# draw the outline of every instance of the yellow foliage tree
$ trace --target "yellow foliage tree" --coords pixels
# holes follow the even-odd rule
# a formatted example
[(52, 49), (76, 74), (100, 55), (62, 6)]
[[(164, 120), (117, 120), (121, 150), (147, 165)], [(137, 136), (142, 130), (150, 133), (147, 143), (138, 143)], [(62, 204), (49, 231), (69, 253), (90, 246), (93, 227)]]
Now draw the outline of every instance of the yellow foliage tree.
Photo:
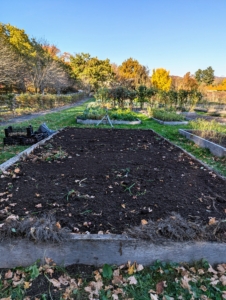
[(155, 88), (166, 91), (169, 91), (171, 86), (172, 80), (170, 76), (169, 75), (170, 71), (168, 71), (163, 68), (157, 68), (159, 69), (154, 69), (153, 72), (151, 79), (152, 84)]

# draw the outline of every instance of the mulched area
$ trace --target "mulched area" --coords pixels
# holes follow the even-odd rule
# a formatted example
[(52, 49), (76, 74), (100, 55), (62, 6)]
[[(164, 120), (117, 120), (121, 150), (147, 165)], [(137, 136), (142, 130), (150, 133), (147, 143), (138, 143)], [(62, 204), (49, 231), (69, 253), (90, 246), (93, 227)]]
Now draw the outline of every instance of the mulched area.
[(4, 223), (6, 218), (12, 214), (22, 217), (29, 216), (40, 216), (44, 213), (55, 214), (57, 226), (67, 227), (74, 232), (81, 233), (89, 232), (94, 233), (102, 232), (121, 233), (128, 228), (139, 225), (149, 219), (160, 220), (169, 216), (174, 212), (178, 213), (187, 220), (198, 221), (204, 224), (208, 224), (211, 218), (222, 219), (226, 218), (226, 181), (150, 130), (85, 129), (77, 128), (66, 128), (56, 135), (43, 146), (37, 149), (25, 160), (13, 166), (5, 173), (1, 175), (0, 188), (0, 222)]

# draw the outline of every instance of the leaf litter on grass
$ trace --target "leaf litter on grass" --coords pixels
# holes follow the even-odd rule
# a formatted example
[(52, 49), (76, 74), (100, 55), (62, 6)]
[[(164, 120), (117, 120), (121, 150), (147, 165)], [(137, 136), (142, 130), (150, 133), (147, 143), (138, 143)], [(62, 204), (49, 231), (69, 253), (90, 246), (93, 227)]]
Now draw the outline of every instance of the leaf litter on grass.
[[(226, 264), (220, 264), (214, 267), (204, 260), (190, 264), (184, 264), (168, 263), (157, 261), (152, 265), (144, 268), (141, 264), (128, 262), (127, 264), (119, 266), (111, 266), (106, 264), (101, 268), (95, 270), (88, 280), (82, 278), (78, 273), (76, 276), (68, 273), (67, 268), (60, 268), (49, 258), (45, 258), (45, 263), (41, 266), (37, 262), (31, 266), (26, 268), (16, 268), (1, 271), (0, 288), (0, 300), (9, 299), (23, 299), (30, 300), (34, 299), (39, 300), (50, 298), (51, 299), (78, 299), (101, 300), (110, 299), (141, 300), (152, 299), (156, 300), (199, 299), (205, 300), (212, 299), (226, 299)], [(37, 294), (37, 283), (43, 281), (43, 279), (47, 280), (46, 288)], [(45, 294), (47, 298), (43, 298)]]

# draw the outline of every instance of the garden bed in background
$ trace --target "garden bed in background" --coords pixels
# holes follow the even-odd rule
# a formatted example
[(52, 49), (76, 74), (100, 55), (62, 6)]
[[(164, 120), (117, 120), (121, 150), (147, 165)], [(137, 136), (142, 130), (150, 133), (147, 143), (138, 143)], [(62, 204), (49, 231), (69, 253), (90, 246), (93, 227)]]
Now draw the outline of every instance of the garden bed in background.
[[(141, 124), (141, 120), (138, 119), (133, 121), (117, 120), (110, 120), (113, 125), (137, 125)], [(83, 120), (83, 119), (76, 118), (76, 122), (79, 124), (85, 124), (83, 125), (91, 124), (89, 125), (95, 124), (97, 125), (100, 121), (101, 120), (87, 119)], [(106, 120), (104, 120), (100, 123), (102, 124), (109, 125), (109, 122)]]
[(160, 124), (167, 125), (184, 125), (188, 124), (188, 121), (165, 121), (154, 118), (151, 118)]
[(211, 219), (225, 219), (226, 184), (224, 180), (177, 148), (150, 130), (126, 130), (65, 128), (44, 145), (35, 150), (27, 159), (11, 167), (1, 175), (0, 187), (1, 191), (0, 214), (1, 223), (4, 223), (6, 218), (12, 214), (23, 218), (27, 216), (40, 216), (47, 213), (55, 216), (58, 226), (67, 227), (75, 233), (121, 233), (131, 227), (146, 223), (150, 219), (158, 221), (170, 216), (174, 212), (178, 213), (187, 220), (197, 221), (202, 224), (208, 224)]
[(205, 132), (197, 130), (185, 130), (179, 129), (179, 132), (183, 135), (188, 139), (193, 141), (198, 145), (203, 148), (205, 148), (209, 149), (212, 154), (217, 156), (220, 157), (226, 156), (226, 136), (225, 134), (209, 131), (211, 132)]

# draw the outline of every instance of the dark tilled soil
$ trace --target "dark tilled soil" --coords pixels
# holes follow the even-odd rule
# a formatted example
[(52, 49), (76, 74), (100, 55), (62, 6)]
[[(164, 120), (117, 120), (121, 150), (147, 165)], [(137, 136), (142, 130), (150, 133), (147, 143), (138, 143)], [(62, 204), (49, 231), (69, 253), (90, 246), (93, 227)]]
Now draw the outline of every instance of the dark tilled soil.
[(68, 227), (74, 232), (85, 232), (96, 233), (100, 231), (115, 233), (122, 233), (126, 228), (139, 225), (143, 219), (159, 220), (168, 216), (173, 212), (178, 213), (187, 220), (198, 221), (204, 224), (208, 223), (210, 218), (222, 219), (226, 218), (226, 182), (215, 174), (163, 139), (150, 130), (83, 129), (71, 128), (66, 128), (52, 138), (45, 146), (35, 150), (26, 161), (10, 168), (10, 174), (3, 174), (0, 183), (0, 213), (1, 223), (10, 214), (20, 215), (20, 217), (30, 215), (39, 216), (46, 212), (56, 215), (56, 220), (63, 227)]

